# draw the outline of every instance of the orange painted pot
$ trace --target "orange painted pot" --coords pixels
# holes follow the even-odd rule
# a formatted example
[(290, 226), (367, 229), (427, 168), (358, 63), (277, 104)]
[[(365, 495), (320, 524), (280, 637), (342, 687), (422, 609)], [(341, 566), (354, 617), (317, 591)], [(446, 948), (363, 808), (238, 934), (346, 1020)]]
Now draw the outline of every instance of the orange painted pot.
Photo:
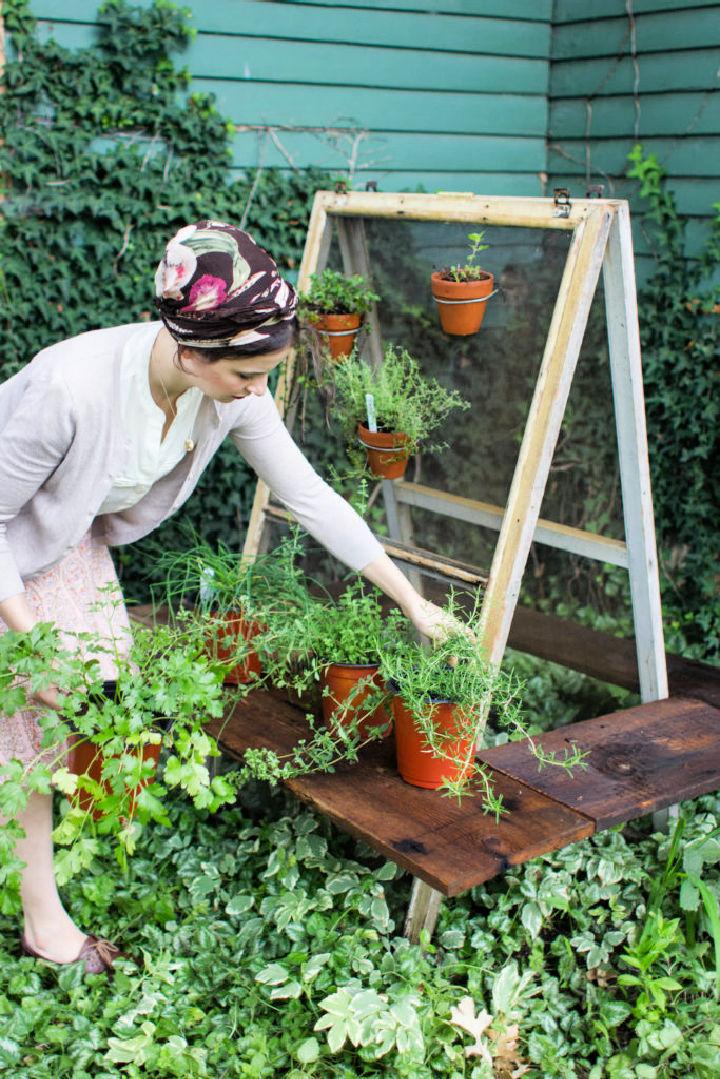
[(342, 362), (351, 352), (355, 345), (362, 319), (359, 314), (323, 314), (315, 317), (312, 325), (329, 349), (332, 359), (337, 362)]
[(409, 457), (409, 451), (407, 447), (408, 436), (400, 432), (372, 432), (361, 423), (358, 423), (357, 430), (360, 443), (366, 448), (369, 470), (375, 477), (387, 479), (401, 479), (406, 470)]
[[(328, 687), (330, 693), (322, 695), (322, 708), (326, 726), (332, 730), (336, 724), (335, 715), (339, 706), (348, 698), (360, 680), (371, 678), (374, 684), (382, 688), (383, 682), (378, 673), (378, 665), (337, 664), (329, 665), (322, 674), (321, 683), (323, 688)], [(358, 725), (358, 732), (363, 739), (369, 737), (369, 729), (387, 725), (388, 729), (385, 738), (391, 731), (391, 720), (384, 707), (380, 706), (369, 715), (362, 719)], [(369, 684), (354, 696), (352, 705), (343, 716), (341, 723), (349, 724), (357, 714), (362, 712), (364, 702), (370, 694), (371, 688)]]
[[(414, 786), (426, 789), (438, 789), (445, 780), (456, 780), (468, 775), (472, 770), (472, 765), (465, 766), (457, 764), (447, 757), (467, 758), (474, 739), (460, 738), (446, 743), (444, 756), (438, 756), (431, 751), (422, 733), (418, 730), (413, 715), (406, 707), (400, 695), (392, 698), (392, 710), (394, 719), (397, 761), (398, 770), (405, 781)], [(457, 706), (453, 702), (441, 701), (435, 704), (432, 713), (432, 721), (436, 728), (452, 733), (456, 728), (455, 710)]]
[[(208, 649), (212, 658), (222, 663), (230, 663), (238, 651), (238, 638), (248, 642), (261, 631), (258, 624), (244, 619), (242, 614), (216, 615), (214, 619), (218, 624), (217, 632), (208, 640)], [(223, 682), (233, 684), (245, 684), (261, 674), (261, 663), (256, 653), (249, 648), (244, 658), (225, 674)]]
[[(70, 772), (76, 775), (87, 775), (98, 783), (102, 783), (102, 772), (106, 758), (98, 746), (92, 742), (77, 734), (71, 734), (68, 743), (67, 767)], [(93, 808), (95, 801), (90, 792), (80, 790), (75, 796), (68, 796), (70, 801), (79, 805), (82, 810), (91, 811), (94, 819), (98, 819), (103, 815)], [(143, 761), (152, 760), (157, 768), (161, 748), (160, 744), (144, 744), (142, 751)], [(148, 779), (142, 781), (132, 794), (130, 802), (130, 811), (133, 812), (136, 795), (154, 779)], [(106, 781), (102, 784), (106, 793), (111, 793), (111, 785)]]
[(488, 299), (493, 291), (494, 278), (491, 273), (483, 271), (483, 277), (477, 280), (460, 282), (445, 279), (441, 270), (431, 274), (431, 289), (438, 308), (441, 325), (445, 333), (455, 336), (467, 336), (475, 333), (480, 329), (485, 313)]

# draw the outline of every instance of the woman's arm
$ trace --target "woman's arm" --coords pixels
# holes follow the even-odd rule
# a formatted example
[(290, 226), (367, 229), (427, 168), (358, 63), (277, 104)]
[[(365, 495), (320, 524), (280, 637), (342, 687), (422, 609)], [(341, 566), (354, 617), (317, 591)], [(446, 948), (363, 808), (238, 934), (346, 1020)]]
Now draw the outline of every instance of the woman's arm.
[(421, 634), (432, 639), (439, 640), (443, 638), (451, 631), (462, 628), (458, 622), (447, 612), (419, 594), (402, 571), (391, 560), (384, 552), (360, 571), (370, 581), (396, 602), (406, 616)]
[(392, 562), (360, 516), (352, 509), (348, 502), (331, 489), (314, 470), (292, 439), (278, 412), (270, 394), (249, 401), (241, 421), (230, 433), (238, 449), (260, 477), (308, 531), (342, 561), (362, 574), (395, 601), (422, 634), (433, 639), (439, 639), (460, 625), (443, 610), (421, 596), (400, 569)]
[(30, 608), (24, 593), (20, 593), (0, 601), (0, 617), (10, 630), (17, 632), (27, 632), (33, 628), (37, 620)]

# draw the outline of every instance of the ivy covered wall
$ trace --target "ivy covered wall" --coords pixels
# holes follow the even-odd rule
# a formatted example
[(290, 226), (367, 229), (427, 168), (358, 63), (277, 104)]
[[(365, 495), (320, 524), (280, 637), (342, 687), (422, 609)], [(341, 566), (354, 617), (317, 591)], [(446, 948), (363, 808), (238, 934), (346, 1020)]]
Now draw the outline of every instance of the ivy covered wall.
[[(6, 192), (0, 224), (0, 379), (8, 378), (45, 346), (91, 328), (153, 318), (154, 271), (167, 239), (185, 222), (209, 215), (241, 222), (274, 253), (282, 269), (291, 275), (301, 259), (313, 191), (328, 184), (328, 176), (310, 170), (254, 173), (247, 177), (232, 174), (229, 125), (205, 94), (189, 90), (187, 76), (174, 67), (175, 54), (186, 47), (191, 34), (182, 11), (167, 5), (136, 7), (112, 0), (91, 46), (70, 50), (40, 35), (25, 0), (8, 0), (4, 7), (5, 26), (13, 45), (5, 70), (5, 92), (0, 95), (0, 168)], [(255, 480), (230, 442), (216, 456), (187, 507), (153, 535), (158, 544), (177, 545), (184, 521), (212, 539), (238, 540), (239, 526), (249, 513)], [(143, 594), (142, 558), (131, 548), (118, 554), (128, 595)]]

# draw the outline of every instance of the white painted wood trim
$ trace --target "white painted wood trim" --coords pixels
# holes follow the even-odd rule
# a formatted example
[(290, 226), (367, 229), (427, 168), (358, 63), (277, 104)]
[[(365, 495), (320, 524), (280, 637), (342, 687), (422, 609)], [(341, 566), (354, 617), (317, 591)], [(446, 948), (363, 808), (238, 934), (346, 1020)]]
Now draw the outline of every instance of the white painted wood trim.
[[(362, 219), (347, 219), (339, 217), (335, 219), (344, 271), (349, 276), (360, 274), (372, 286), (372, 270), (367, 245), (366, 233)], [(367, 333), (364, 344), (364, 349), (371, 364), (376, 367), (382, 362), (383, 346), (376, 307), (374, 304), (365, 317)]]
[[(328, 218), (322, 201), (316, 195), (311, 213), (302, 262), (298, 275), (298, 291), (303, 291), (308, 287), (311, 273), (315, 272), (316, 268), (327, 260), (331, 238), (332, 223)], [(270, 489), (264, 481), (258, 479), (243, 550), (243, 558), (255, 558), (262, 548), (265, 514), (270, 498)], [(295, 349), (290, 352), (284, 370), (279, 377), (275, 395), (275, 401), (281, 416), (285, 416), (287, 401), (286, 390), (292, 386), (295, 366)]]
[(637, 648), (641, 699), (645, 701), (664, 699), (668, 692), (657, 553), (648, 455), (634, 263), (630, 218), (627, 203), (622, 203), (615, 215), (610, 231), (603, 269), (610, 366), (614, 401), (630, 583)]
[(561, 216), (552, 198), (493, 196), (448, 192), (436, 194), (369, 192), (349, 192), (343, 194), (325, 191), (316, 194), (328, 214), (345, 216), (398, 218), (413, 220), (454, 221), (491, 225), (572, 230), (582, 221), (602, 208), (613, 208), (619, 205), (619, 200), (571, 199), (569, 216)]
[[(497, 531), (501, 528), (505, 509), (500, 506), (455, 495), (436, 489), (406, 481), (395, 481), (395, 496), (398, 503), (430, 510), (439, 514)], [(627, 545), (622, 541), (544, 519), (539, 518), (532, 541), (555, 548), (610, 564), (628, 567)]]
[(552, 319), (539, 375), (528, 416), (483, 604), (479, 633), (480, 642), (488, 662), (499, 663), (503, 655), (529, 550), (537, 525), (540, 507), (590, 309), (600, 271), (613, 209), (599, 205), (579, 226), (572, 239)]

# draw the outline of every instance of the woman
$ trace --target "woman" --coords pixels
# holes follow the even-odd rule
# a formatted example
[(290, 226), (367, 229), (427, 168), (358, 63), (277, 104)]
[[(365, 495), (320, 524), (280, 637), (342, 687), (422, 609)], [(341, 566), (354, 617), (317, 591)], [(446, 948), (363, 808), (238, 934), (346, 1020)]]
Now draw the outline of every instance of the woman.
[[(267, 390), (269, 372), (284, 360), (296, 332), (294, 289), (280, 277), (271, 256), (246, 233), (224, 222), (203, 221), (182, 228), (168, 245), (156, 275), (156, 302), (162, 322), (121, 326), (90, 332), (47, 348), (0, 388), (0, 630), (28, 631), (37, 621), (53, 620), (64, 632), (107, 631), (107, 621), (98, 626), (97, 589), (119, 588), (107, 546), (132, 542), (149, 533), (186, 501), (224, 437), (231, 437), (242, 455), (302, 525), (335, 555), (393, 598), (423, 634), (442, 635), (445, 613), (422, 598), (386, 555), (361, 518), (314, 471), (290, 437)], [(26, 832), (16, 851), (25, 863), (21, 891), (24, 916), (23, 951), (62, 964), (82, 959), (88, 972), (109, 969), (118, 949), (77, 927), (59, 899), (52, 868), (52, 809), (50, 796), (33, 794), (20, 822)], [(31, 760), (40, 746), (36, 713), (28, 711), (0, 720), (0, 760)], [(113, 633), (120, 636), (129, 628), (122, 604), (115, 611)], [(53, 688), (38, 695), (38, 704), (52, 707), (58, 700)], [(103, 677), (114, 676), (105, 656)]]

